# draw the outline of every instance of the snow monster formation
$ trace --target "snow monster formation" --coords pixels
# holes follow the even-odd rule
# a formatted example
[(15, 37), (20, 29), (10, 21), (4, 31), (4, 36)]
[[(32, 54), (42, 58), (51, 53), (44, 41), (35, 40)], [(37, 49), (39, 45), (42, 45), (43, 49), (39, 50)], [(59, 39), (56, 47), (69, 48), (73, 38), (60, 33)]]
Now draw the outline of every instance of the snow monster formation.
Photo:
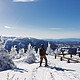
[(31, 45), (29, 42), (28, 48), (26, 54), (27, 52), (27, 57), (24, 61), (28, 63), (32, 63), (35, 62), (36, 58), (35, 56), (36, 52), (33, 46), (33, 49)]
[(14, 63), (11, 58), (7, 50), (5, 50), (4, 46), (5, 48), (5, 43), (2, 42), (4, 42), (0, 36), (1, 40), (0, 38), (1, 42), (0, 40), (0, 71), (11, 69), (15, 67)]

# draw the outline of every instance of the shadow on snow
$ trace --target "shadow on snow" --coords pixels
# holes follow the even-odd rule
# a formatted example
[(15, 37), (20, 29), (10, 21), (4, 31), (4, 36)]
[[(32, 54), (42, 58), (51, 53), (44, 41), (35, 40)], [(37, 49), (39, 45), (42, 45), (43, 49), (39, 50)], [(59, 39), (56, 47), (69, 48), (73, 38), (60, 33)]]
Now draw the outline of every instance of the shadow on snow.
[(15, 68), (11, 70), (13, 70), (13, 71), (22, 73), (27, 72), (29, 71), (24, 69), (19, 68)]
[(46, 68), (54, 69), (58, 71), (74, 71), (76, 70), (66, 69), (58, 67), (54, 67), (56, 66), (52, 67), (54, 66), (49, 66)]

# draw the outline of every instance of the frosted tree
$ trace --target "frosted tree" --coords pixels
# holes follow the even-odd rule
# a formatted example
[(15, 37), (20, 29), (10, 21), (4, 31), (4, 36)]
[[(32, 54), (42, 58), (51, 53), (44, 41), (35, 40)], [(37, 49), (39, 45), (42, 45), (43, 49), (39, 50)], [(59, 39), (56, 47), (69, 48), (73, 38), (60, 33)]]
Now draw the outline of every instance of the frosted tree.
[(1, 54), (4, 52), (0, 52), (0, 71), (3, 70), (5, 70), (10, 69), (15, 67), (14, 63), (11, 58), (8, 54), (8, 53), (5, 52), (5, 54)]
[(0, 36), (0, 42), (4, 42), (3, 38), (4, 37)]
[(33, 46), (33, 50), (34, 56), (36, 53), (36, 51), (34, 47)]
[(4, 47), (4, 41), (2, 36), (0, 36), (0, 49), (4, 49), (5, 45)]
[(13, 57), (11, 58), (16, 58), (17, 54), (16, 47), (15, 45), (13, 46), (12, 47), (10, 53), (10, 55)]
[(79, 54), (80, 50), (80, 46), (78, 48), (77, 46), (77, 51)]
[(21, 57), (25, 56), (24, 52), (24, 48), (23, 48), (19, 50), (19, 54), (17, 54)]
[(54, 52), (54, 54), (60, 54), (61, 53), (60, 49), (62, 48), (57, 48)]
[(49, 47), (51, 46), (49, 42), (48, 41), (48, 46), (46, 52), (48, 54), (54, 53), (53, 52), (53, 50)]
[(5, 70), (10, 69), (15, 67), (14, 63), (11, 58), (7, 50), (5, 50), (4, 45), (2, 39), (0, 42), (0, 71), (3, 70)]
[(39, 53), (40, 49), (38, 47), (37, 56), (38, 57), (39, 57)]
[(36, 62), (35, 61), (36, 59), (35, 54), (36, 52), (34, 48), (33, 49), (30, 43), (29, 42), (28, 48), (26, 54), (27, 52), (27, 59), (26, 57), (25, 62), (30, 63)]
[(4, 53), (8, 53), (8, 52), (5, 48), (5, 44), (2, 36), (0, 36), (0, 54), (4, 54), (7, 55)]

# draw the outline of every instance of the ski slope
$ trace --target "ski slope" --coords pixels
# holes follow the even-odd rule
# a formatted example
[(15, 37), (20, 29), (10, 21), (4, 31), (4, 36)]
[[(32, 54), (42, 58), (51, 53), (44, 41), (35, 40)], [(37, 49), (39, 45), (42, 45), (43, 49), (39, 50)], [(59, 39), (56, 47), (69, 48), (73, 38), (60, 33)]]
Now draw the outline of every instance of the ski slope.
[(75, 62), (69, 63), (65, 63), (68, 61), (63, 60), (65, 61), (60, 61), (60, 58), (54, 59), (54, 56), (49, 55), (47, 56), (48, 60), (48, 65), (49, 65), (48, 67), (44, 67), (45, 65), (45, 64), (43, 59), (42, 67), (39, 67), (39, 57), (37, 61), (36, 59), (36, 62), (32, 64), (24, 63), (20, 58), (20, 60), (18, 59), (14, 61), (17, 67), (17, 68), (10, 70), (0, 72), (0, 80), (80, 80), (80, 64), (78, 63), (73, 63)]

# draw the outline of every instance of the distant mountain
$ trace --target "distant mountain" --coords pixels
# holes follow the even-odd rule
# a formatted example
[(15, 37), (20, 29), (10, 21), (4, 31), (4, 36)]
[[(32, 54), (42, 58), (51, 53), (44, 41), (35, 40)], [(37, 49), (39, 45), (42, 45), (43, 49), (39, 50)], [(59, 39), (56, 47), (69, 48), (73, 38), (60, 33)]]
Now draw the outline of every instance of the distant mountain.
[(64, 39), (44, 39), (42, 40), (49, 41), (58, 41), (62, 42), (69, 41), (80, 41), (80, 38), (66, 38)]
[(13, 39), (17, 37), (15, 37), (2, 37), (5, 39)]
[(31, 43), (32, 46), (35, 47), (36, 51), (39, 50), (37, 49), (41, 47), (41, 44), (44, 44), (45, 45), (45, 49), (47, 49), (48, 43), (49, 42), (50, 42), (51, 46), (51, 47), (53, 50), (57, 48), (57, 46), (54, 42), (48, 41), (38, 39), (25, 37), (26, 38), (22, 38), (18, 37), (20, 38), (14, 37), (3, 37), (3, 38), (6, 42), (7, 40), (5, 48), (10, 51), (12, 46), (16, 45), (17, 51), (22, 48), (24, 48), (26, 51), (29, 43)]

